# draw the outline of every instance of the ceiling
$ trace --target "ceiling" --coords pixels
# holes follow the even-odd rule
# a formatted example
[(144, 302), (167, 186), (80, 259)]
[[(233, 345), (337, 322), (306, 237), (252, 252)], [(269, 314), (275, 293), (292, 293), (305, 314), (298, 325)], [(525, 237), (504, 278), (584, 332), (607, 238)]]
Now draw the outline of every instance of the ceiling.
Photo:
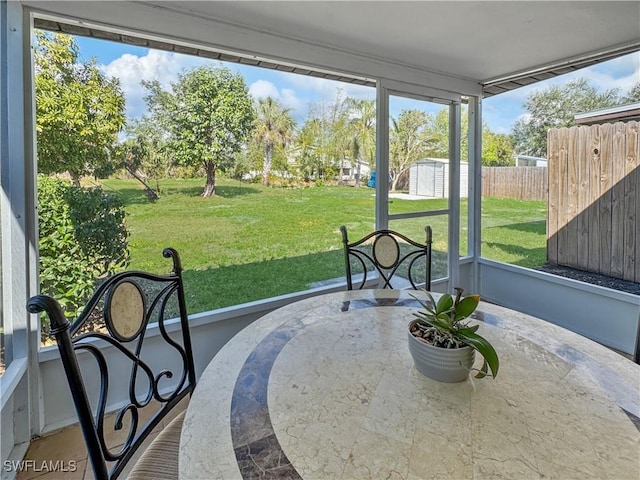
[(613, 2), (607, 1), (499, 1), (495, 2), (475, 1), (390, 1), (234, 1), (230, 2), (182, 1), (138, 1), (136, 6), (217, 23), (299, 43), (303, 49), (305, 44), (321, 45), (336, 52), (354, 54), (362, 57), (474, 81), (484, 85), (485, 96), (508, 90), (640, 49), (640, 1)]

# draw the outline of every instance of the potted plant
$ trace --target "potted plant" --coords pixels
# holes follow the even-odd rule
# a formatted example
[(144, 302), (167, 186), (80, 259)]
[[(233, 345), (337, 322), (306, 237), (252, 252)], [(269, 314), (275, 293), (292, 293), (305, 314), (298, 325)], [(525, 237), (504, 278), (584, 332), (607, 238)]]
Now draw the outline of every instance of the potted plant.
[(443, 382), (457, 382), (465, 380), (472, 369), (476, 350), (483, 358), (483, 366), (477, 371), (476, 378), (481, 378), (489, 375), (495, 378), (499, 368), (499, 359), (493, 346), (484, 338), (476, 333), (480, 325), (470, 325), (467, 319), (476, 309), (480, 300), (480, 295), (462, 296), (463, 289), (457, 287), (455, 299), (448, 293), (443, 294), (436, 303), (431, 293), (426, 292), (431, 304), (418, 300), (423, 308), (413, 315), (417, 318), (409, 324), (409, 348), (417, 368), (422, 374)]

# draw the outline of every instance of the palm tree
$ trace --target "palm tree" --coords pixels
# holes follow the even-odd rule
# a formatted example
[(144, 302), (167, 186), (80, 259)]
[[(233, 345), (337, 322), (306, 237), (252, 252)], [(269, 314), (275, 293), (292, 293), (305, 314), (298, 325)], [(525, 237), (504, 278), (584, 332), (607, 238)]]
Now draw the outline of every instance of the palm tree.
[(360, 100), (349, 98), (350, 115), (352, 132), (351, 147), (352, 155), (356, 162), (356, 186), (359, 186), (360, 176), (360, 167), (363, 161), (363, 156), (371, 168), (372, 164), (373, 166), (375, 153), (375, 133), (376, 111), (374, 100)]
[(254, 139), (263, 146), (265, 153), (263, 168), (263, 178), (262, 183), (268, 186), (274, 147), (277, 144), (284, 146), (291, 138), (296, 124), (295, 120), (290, 113), (291, 109), (285, 108), (276, 100), (271, 97), (267, 97), (259, 100), (257, 107), (257, 114), (256, 127), (254, 131)]

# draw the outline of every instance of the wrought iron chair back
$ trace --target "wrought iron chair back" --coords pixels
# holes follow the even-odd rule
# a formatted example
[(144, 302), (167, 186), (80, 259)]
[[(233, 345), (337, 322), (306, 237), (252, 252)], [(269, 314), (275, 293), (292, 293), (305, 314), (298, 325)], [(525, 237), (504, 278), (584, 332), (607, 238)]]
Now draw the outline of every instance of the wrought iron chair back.
[[(166, 247), (162, 256), (173, 259), (173, 269), (169, 275), (157, 275), (140, 271), (125, 271), (107, 278), (97, 289), (78, 318), (71, 324), (66, 320), (60, 305), (54, 298), (44, 295), (33, 296), (28, 303), (28, 310), (33, 313), (47, 312), (51, 323), (51, 333), (55, 336), (63, 365), (88, 451), (88, 456), (97, 480), (117, 478), (142, 443), (178, 402), (192, 393), (196, 384), (195, 372), (182, 277), (182, 267), (177, 251)], [(157, 321), (160, 339), (166, 344), (161, 359), (156, 358), (150, 363), (143, 348), (148, 324)], [(86, 384), (91, 374), (87, 372), (83, 375), (78, 362), (79, 356), (88, 357), (82, 352), (87, 352), (93, 359), (99, 373), (99, 395), (90, 401)], [(126, 403), (113, 414), (107, 412), (110, 387), (124, 381), (128, 397)], [(106, 437), (110, 433), (106, 418), (113, 416), (113, 429), (126, 437), (122, 446), (110, 445)], [(154, 410), (146, 422), (140, 417), (149, 415), (147, 409)], [(89, 322), (97, 326), (91, 331), (86, 331)], [(108, 357), (101, 348), (101, 344), (110, 350)], [(176, 328), (175, 321), (169, 321), (177, 317), (179, 321)]]
[[(431, 285), (432, 251), (432, 230), (430, 226), (425, 227), (426, 238), (424, 244), (417, 242), (398, 232), (386, 229), (374, 231), (354, 242), (350, 243), (348, 237), (347, 229), (344, 225), (340, 227), (344, 251), (347, 285), (348, 290), (364, 288), (367, 282), (369, 272), (377, 272), (380, 281), (377, 288), (394, 288), (391, 281), (402, 270), (412, 289), (424, 288), (430, 291)], [(356, 273), (362, 275), (361, 279)], [(356, 267), (354, 272), (354, 263)]]

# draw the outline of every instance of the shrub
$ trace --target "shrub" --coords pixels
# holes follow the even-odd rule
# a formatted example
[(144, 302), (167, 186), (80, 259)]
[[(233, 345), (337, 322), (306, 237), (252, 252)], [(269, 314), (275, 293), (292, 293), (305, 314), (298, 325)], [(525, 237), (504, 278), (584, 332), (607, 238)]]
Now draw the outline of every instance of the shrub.
[[(39, 243), (41, 292), (52, 296), (60, 302), (68, 318), (77, 316), (83, 304), (92, 294), (98, 280), (125, 268), (129, 264), (128, 233), (125, 224), (125, 211), (119, 197), (104, 191), (99, 187), (85, 188), (77, 187), (59, 179), (39, 175), (38, 181)], [(48, 326), (43, 324), (43, 333), (48, 333)]]

